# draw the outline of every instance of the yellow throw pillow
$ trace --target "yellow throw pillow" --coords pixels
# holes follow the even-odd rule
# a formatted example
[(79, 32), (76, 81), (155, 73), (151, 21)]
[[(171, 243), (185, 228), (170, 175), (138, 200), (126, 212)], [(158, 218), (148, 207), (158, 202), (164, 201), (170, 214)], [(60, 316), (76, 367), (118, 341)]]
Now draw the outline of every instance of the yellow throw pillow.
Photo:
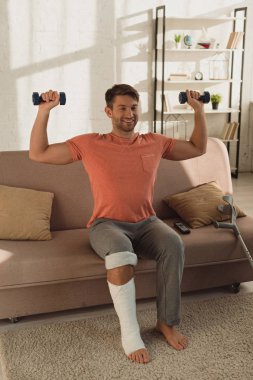
[[(218, 205), (224, 205), (228, 204), (222, 198), (224, 194), (215, 181), (214, 181), (200, 185), (188, 191), (172, 195), (164, 198), (164, 200), (168, 206), (172, 208), (192, 229), (213, 223), (215, 221), (221, 221), (230, 219), (231, 215), (225, 215), (217, 209)], [(238, 217), (245, 216), (245, 214), (235, 205)]]
[(51, 240), (50, 225), (50, 221), (52, 205), (54, 194), (49, 192), (40, 191), (29, 189), (12, 187), (0, 185), (0, 239), (13, 240)]

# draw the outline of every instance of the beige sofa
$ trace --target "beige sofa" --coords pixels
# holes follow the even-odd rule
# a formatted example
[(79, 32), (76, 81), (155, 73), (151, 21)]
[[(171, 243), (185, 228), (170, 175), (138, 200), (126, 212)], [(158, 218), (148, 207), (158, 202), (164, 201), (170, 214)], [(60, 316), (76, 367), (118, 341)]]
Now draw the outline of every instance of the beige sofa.
[[(51, 222), (52, 240), (44, 241), (18, 241), (0, 240), (0, 319), (17, 317), (111, 303), (106, 281), (104, 263), (93, 251), (89, 245), (88, 232), (85, 226), (91, 214), (93, 203), (88, 178), (80, 162), (62, 166), (42, 164), (29, 160), (27, 151), (0, 152), (0, 184), (51, 192), (55, 194), (53, 204)], [(182, 284), (182, 292), (234, 284), (253, 280), (253, 272), (239, 245), (231, 230), (215, 229), (213, 225), (193, 229), (189, 235), (182, 235), (185, 245), (185, 266)], [(173, 194), (188, 190), (200, 184), (214, 180), (218, 182), (225, 193), (232, 193), (232, 188), (229, 163), (226, 149), (223, 143), (210, 137), (206, 154), (200, 157), (180, 162), (162, 160), (158, 172), (154, 195), (154, 207), (159, 217), (172, 225), (176, 214), (162, 201), (167, 194)], [(155, 297), (155, 261), (140, 259), (136, 269), (136, 277), (137, 299)], [(253, 218), (247, 216), (238, 219), (238, 225), (249, 249), (253, 253)]]

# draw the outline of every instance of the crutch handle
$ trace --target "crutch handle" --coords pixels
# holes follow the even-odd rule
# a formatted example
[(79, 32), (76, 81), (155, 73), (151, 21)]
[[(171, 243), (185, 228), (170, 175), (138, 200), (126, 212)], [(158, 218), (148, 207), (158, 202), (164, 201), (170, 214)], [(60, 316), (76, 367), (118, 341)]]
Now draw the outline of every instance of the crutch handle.
[(214, 224), (215, 228), (225, 228), (234, 229), (234, 225), (231, 223), (219, 222), (215, 221)]

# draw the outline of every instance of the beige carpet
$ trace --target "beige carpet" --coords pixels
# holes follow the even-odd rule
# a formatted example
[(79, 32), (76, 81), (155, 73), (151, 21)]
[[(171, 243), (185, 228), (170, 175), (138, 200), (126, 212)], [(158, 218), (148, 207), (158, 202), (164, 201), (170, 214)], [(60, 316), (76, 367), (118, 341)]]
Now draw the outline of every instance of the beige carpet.
[(190, 345), (188, 349), (178, 353), (167, 345), (160, 334), (153, 330), (156, 314), (154, 308), (139, 312), (138, 316), (140, 321), (143, 338), (150, 352), (152, 360), (148, 365), (142, 365), (130, 362), (123, 353), (120, 344), (119, 326), (116, 316), (108, 314), (100, 317), (77, 321), (51, 323), (37, 326), (16, 328), (0, 333), (0, 360), (4, 376), (3, 380), (102, 380), (110, 379), (131, 380), (224, 380), (253, 380), (253, 294), (242, 295), (238, 294), (202, 301), (184, 302), (182, 312), (183, 318), (181, 329), (190, 338)]

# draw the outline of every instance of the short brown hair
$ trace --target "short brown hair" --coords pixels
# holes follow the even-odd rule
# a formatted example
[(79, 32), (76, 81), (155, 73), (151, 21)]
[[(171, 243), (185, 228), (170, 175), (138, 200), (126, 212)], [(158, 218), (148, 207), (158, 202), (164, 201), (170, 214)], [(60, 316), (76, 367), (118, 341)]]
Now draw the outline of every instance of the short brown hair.
[(106, 91), (105, 96), (106, 105), (111, 108), (112, 108), (114, 100), (115, 97), (119, 95), (127, 95), (131, 97), (139, 102), (139, 93), (131, 86), (127, 84), (116, 84)]

